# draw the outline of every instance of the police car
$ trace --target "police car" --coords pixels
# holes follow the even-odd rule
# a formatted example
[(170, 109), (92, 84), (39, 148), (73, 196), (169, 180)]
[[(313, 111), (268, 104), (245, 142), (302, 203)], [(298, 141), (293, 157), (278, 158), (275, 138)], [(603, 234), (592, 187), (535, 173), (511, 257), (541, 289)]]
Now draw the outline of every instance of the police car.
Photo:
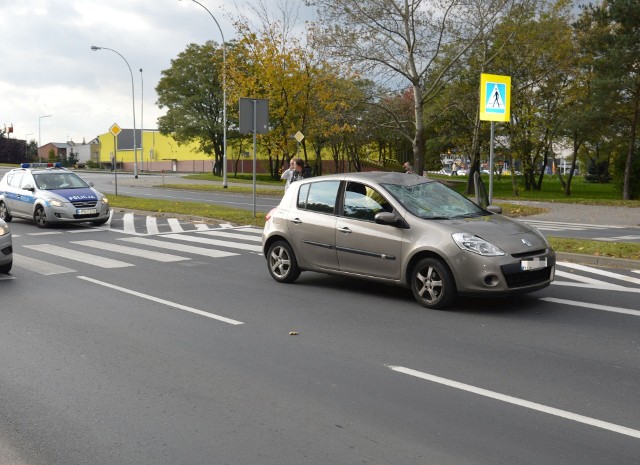
[(63, 167), (58, 163), (23, 163), (20, 168), (13, 169), (6, 173), (0, 182), (0, 218), (9, 223), (13, 217), (33, 220), (39, 228), (55, 223), (73, 223), (90, 222), (98, 226), (108, 221), (110, 214), (108, 199), (94, 188), (92, 183), (88, 184), (79, 176)]
[(12, 242), (12, 238), (10, 230), (6, 223), (0, 218), (0, 274), (5, 274), (9, 273), (12, 267), (13, 259)]

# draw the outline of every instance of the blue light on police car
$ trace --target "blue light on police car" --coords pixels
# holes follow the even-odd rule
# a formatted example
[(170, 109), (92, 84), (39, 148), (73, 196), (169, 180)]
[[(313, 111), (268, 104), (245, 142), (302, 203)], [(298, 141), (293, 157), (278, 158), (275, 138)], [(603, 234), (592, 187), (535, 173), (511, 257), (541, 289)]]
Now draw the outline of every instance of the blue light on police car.
[(61, 162), (57, 162), (55, 163), (23, 163), (19, 166), (22, 168), (60, 168), (62, 167)]

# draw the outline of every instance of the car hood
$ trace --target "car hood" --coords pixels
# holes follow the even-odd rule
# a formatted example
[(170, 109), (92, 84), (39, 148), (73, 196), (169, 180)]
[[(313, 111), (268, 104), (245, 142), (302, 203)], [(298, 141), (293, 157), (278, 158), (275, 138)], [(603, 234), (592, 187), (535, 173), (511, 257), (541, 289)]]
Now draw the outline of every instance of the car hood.
[(68, 202), (96, 201), (98, 200), (98, 196), (94, 190), (90, 188), (82, 188), (80, 189), (63, 189), (51, 190), (45, 191), (49, 194), (53, 194), (53, 196), (57, 197), (61, 200)]
[(448, 225), (457, 232), (464, 232), (476, 235), (490, 242), (510, 254), (525, 253), (548, 248), (547, 242), (540, 232), (525, 224), (505, 217), (497, 214), (481, 217), (450, 220), (447, 221)]

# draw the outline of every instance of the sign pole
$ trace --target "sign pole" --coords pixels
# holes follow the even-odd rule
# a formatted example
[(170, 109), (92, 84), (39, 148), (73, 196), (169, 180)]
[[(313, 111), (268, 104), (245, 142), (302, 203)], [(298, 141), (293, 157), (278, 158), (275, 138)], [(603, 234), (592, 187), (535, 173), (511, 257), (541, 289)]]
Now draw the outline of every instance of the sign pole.
[(511, 77), (507, 76), (487, 74), (481, 73), (480, 98), (480, 121), (491, 121), (491, 130), (489, 168), (489, 190), (488, 197), (489, 205), (491, 205), (493, 198), (494, 156), (494, 147), (495, 121), (502, 122), (510, 122)]
[(253, 217), (256, 218), (256, 180), (257, 158), (257, 101), (253, 99)]

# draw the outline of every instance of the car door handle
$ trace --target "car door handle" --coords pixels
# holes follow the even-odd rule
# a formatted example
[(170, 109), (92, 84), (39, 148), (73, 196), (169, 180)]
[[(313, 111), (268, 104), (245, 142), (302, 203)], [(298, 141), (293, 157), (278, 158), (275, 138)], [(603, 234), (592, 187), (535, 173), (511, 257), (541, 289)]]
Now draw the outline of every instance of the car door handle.
[(343, 228), (338, 228), (338, 232), (339, 231), (343, 233), (350, 233), (353, 231), (349, 229), (351, 228), (345, 227), (341, 227)]
[(300, 224), (303, 222), (298, 218), (294, 218), (293, 220), (292, 218), (292, 223), (296, 224)]

